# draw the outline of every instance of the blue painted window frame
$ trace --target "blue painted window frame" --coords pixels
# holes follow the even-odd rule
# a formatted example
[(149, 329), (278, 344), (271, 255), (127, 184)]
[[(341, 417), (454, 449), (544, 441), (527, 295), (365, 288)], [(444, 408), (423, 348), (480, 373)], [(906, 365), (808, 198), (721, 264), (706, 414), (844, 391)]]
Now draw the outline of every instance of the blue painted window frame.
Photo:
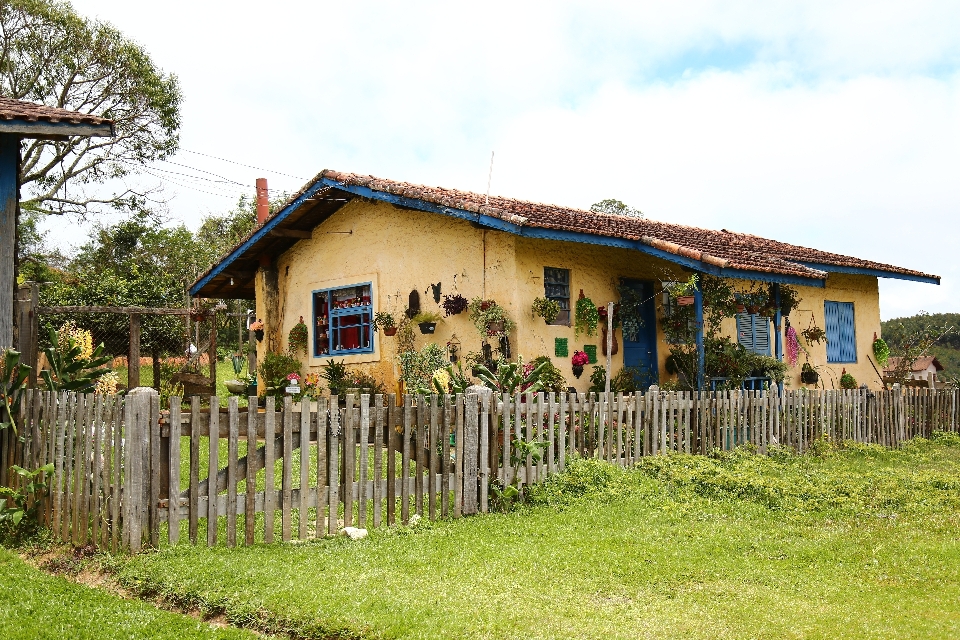
[[(311, 352), (313, 357), (320, 358), (359, 354), (374, 353), (376, 335), (372, 328), (372, 323), (374, 315), (374, 298), (372, 282), (365, 282), (313, 290), (311, 294), (312, 318), (312, 347)], [(370, 293), (371, 303), (363, 305), (336, 309), (332, 307), (332, 297), (331, 293), (339, 290), (366, 287)], [(355, 349), (335, 349), (333, 337), (335, 331), (359, 326), (361, 339), (364, 335), (369, 336), (369, 344)], [(328, 344), (328, 351), (321, 354), (317, 332), (318, 326), (318, 318), (326, 318), (325, 326)], [(335, 327), (335, 319), (357, 315), (361, 316), (360, 324)], [(324, 312), (326, 316), (318, 316), (318, 299), (324, 295), (325, 305)]]
[[(736, 314), (735, 323), (738, 343), (742, 345), (748, 352), (759, 355), (771, 356), (771, 342), (770, 319), (758, 314), (740, 313)], [(757, 329), (761, 323), (765, 323), (765, 328), (767, 333), (766, 348), (764, 349), (757, 347)], [(741, 322), (745, 323), (749, 319), (750, 327), (749, 340), (745, 339), (741, 334)]]
[(855, 311), (854, 302), (841, 302), (826, 300), (824, 304), (824, 320), (827, 343), (827, 363), (848, 364), (857, 362)]

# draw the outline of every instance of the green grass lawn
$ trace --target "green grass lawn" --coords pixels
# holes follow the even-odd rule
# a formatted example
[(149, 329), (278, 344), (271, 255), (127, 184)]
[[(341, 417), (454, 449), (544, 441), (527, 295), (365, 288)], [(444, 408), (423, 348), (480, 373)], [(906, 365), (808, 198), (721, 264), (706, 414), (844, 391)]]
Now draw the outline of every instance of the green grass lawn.
[(230, 628), (215, 628), (192, 617), (160, 610), (146, 603), (124, 599), (106, 592), (47, 575), (28, 565), (9, 551), (0, 549), (0, 638), (58, 639), (149, 638), (183, 639), (188, 638), (252, 638), (257, 636), (249, 632)]
[(638, 470), (624, 471), (591, 461), (580, 462), (536, 492), (533, 505), (512, 512), (407, 528), (374, 529), (366, 540), (353, 542), (341, 538), (233, 549), (178, 546), (130, 559), (117, 575), (123, 585), (150, 596), (163, 596), (178, 604), (226, 614), (228, 620), (267, 629), (292, 629), (303, 636), (554, 638), (937, 638), (960, 637), (960, 440), (950, 436), (935, 443), (920, 441), (895, 452), (863, 446), (811, 456), (758, 456), (743, 452), (718, 458), (674, 456), (646, 460)]

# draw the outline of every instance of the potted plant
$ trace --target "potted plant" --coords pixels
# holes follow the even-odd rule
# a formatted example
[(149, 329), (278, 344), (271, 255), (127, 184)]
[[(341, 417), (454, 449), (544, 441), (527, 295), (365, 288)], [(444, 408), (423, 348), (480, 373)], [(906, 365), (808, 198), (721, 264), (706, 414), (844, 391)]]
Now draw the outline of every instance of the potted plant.
[(878, 337), (876, 333), (874, 333), (873, 351), (878, 364), (882, 367), (886, 366), (890, 355), (890, 350), (888, 344), (882, 338)]
[(841, 376), (839, 382), (842, 389), (848, 389), (846, 390), (856, 389), (858, 385), (856, 379), (850, 374), (846, 372), (845, 367), (842, 371)]
[(575, 308), (575, 336), (578, 336), (585, 331), (588, 336), (595, 336), (599, 319), (599, 313), (597, 308), (591, 299), (585, 296), (581, 288)]
[(582, 375), (584, 366), (589, 363), (589, 357), (584, 351), (575, 350), (571, 360), (573, 374), (579, 379)]
[(391, 314), (386, 312), (377, 312), (374, 317), (373, 330), (382, 330), (385, 336), (394, 336), (397, 332), (397, 328), (395, 320)]
[(264, 326), (263, 321), (259, 319), (250, 324), (249, 328), (254, 331), (254, 334), (258, 342), (262, 342), (264, 335)]
[(807, 362), (803, 364), (801, 371), (801, 382), (805, 384), (811, 384), (816, 385), (819, 380), (819, 375), (815, 368)]
[(309, 338), (308, 329), (303, 320), (303, 316), (300, 316), (298, 324), (293, 327), (288, 334), (288, 350), (293, 355), (297, 355), (302, 352), (305, 356), (308, 348), (308, 340)]
[(561, 310), (559, 303), (554, 300), (542, 297), (537, 297), (533, 302), (531, 309), (533, 314), (544, 319), (546, 324), (551, 324), (555, 322)]
[(510, 333), (517, 325), (510, 319), (504, 308), (492, 300), (477, 298), (471, 300), (468, 309), (469, 318), (483, 339), (490, 337), (501, 337)]
[(432, 334), (435, 332), (436, 324), (442, 320), (442, 317), (439, 313), (430, 311), (420, 311), (411, 321), (418, 324), (422, 334)]
[(825, 331), (821, 328), (814, 324), (812, 317), (811, 322), (809, 326), (801, 332), (801, 334), (809, 344), (814, 343), (818, 344), (826, 339)]
[(468, 300), (463, 296), (459, 294), (454, 294), (452, 295), (445, 295), (441, 306), (442, 306), (447, 317), (460, 314), (468, 308), (469, 304)]
[[(789, 316), (791, 312), (799, 306), (801, 299), (796, 288), (785, 285), (780, 285), (780, 290), (779, 294), (780, 302), (780, 310), (782, 315)], [(771, 299), (774, 299), (771, 294)]]

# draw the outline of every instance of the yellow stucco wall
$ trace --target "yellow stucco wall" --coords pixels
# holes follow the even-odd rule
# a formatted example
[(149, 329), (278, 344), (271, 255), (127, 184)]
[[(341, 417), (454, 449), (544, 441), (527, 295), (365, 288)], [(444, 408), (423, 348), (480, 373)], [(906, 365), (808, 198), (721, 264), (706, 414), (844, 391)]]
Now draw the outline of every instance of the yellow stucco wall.
[[(616, 281), (621, 277), (655, 281), (686, 279), (690, 273), (671, 263), (630, 250), (566, 242), (525, 238), (487, 229), (450, 217), (401, 209), (385, 203), (354, 200), (314, 230), (311, 238), (302, 240), (276, 260), (279, 277), (281, 343), (284, 349), (288, 332), (302, 316), (312, 331), (311, 293), (318, 289), (372, 282), (375, 311), (403, 312), (411, 289), (418, 289), (423, 310), (440, 310), (429, 291), (429, 284), (441, 282), (443, 294), (459, 293), (469, 299), (480, 296), (498, 301), (519, 325), (511, 339), (514, 352), (529, 360), (543, 354), (553, 357), (555, 337), (568, 337), (570, 353), (586, 344), (597, 344), (599, 364), (604, 364), (599, 335), (575, 337), (572, 326), (549, 326), (529, 311), (533, 299), (543, 295), (543, 267), (570, 269), (571, 304), (581, 290), (598, 305), (617, 300)], [(877, 278), (831, 274), (826, 289), (799, 287), (803, 301), (790, 318), (798, 332), (807, 326), (812, 313), (818, 326), (824, 327), (823, 300), (855, 302), (858, 362), (843, 366), (859, 380), (877, 388), (879, 381), (867, 361), (874, 331), (880, 330)], [(395, 339), (377, 333), (372, 354), (335, 356), (383, 378), (392, 390), (396, 384)], [(434, 336), (417, 336), (417, 347), (429, 340), (444, 345), (455, 334), (462, 345), (461, 355), (480, 350), (481, 339), (465, 313), (441, 321)], [(811, 364), (821, 365), (829, 388), (830, 378), (839, 379), (840, 367), (827, 364), (824, 344), (811, 348)], [(588, 387), (590, 366), (579, 380), (574, 378), (569, 358), (553, 358), (571, 385), (582, 391)], [(658, 356), (661, 379), (667, 351), (658, 322)], [(304, 357), (304, 372), (318, 371), (327, 358)], [(621, 350), (613, 359), (614, 372), (622, 366), (622, 334), (616, 331)], [(258, 317), (262, 317), (262, 292), (257, 289)], [(799, 365), (789, 385), (799, 387)], [(723, 329), (735, 336), (732, 318)], [(659, 318), (660, 298), (655, 300)]]

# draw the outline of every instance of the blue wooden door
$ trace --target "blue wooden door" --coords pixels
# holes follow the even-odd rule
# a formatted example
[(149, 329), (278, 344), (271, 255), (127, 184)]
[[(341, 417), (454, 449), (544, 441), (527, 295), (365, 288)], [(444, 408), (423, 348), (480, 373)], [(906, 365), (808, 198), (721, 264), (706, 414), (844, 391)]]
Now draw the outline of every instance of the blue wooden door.
[(634, 341), (629, 341), (624, 337), (623, 352), (624, 366), (633, 368), (637, 370), (636, 378), (639, 385), (644, 389), (652, 384), (656, 384), (659, 378), (656, 333), (656, 316), (654, 298), (654, 283), (650, 281), (625, 280), (624, 284), (635, 290), (640, 295), (643, 302), (641, 313), (643, 322)]

